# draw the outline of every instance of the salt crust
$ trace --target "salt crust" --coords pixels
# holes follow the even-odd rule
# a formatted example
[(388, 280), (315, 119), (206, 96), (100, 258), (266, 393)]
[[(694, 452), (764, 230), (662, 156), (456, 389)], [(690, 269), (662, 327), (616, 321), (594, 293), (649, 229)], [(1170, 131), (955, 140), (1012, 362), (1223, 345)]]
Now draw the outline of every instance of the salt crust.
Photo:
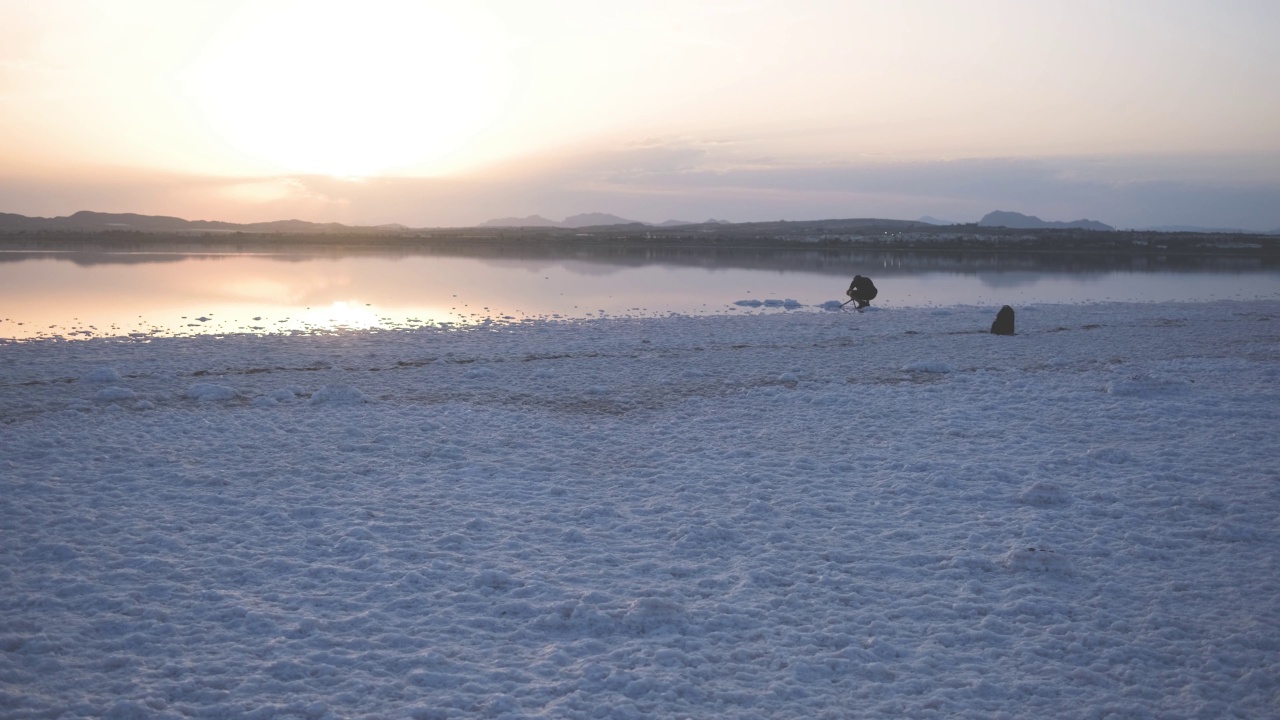
[(1280, 436), (1280, 302), (1018, 307), (1019, 335), (995, 339), (985, 330), (995, 309), (970, 307), (705, 318), (538, 322), (503, 328), (261, 338), (52, 341), (0, 345), (0, 715), (19, 717), (815, 718), (820, 717), (1273, 717), (1280, 669)]

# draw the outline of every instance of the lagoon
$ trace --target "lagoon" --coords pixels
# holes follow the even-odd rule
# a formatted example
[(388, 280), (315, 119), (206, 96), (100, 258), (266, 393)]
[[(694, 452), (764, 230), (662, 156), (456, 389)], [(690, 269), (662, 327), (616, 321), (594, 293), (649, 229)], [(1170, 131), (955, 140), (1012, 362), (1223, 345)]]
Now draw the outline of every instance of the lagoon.
[(613, 248), (548, 251), (540, 248), (490, 247), (461, 252), (331, 248), (220, 252), (196, 249), (134, 250), (0, 251), (0, 339), (166, 336), (247, 333), (263, 334), (513, 323), (528, 320), (821, 311), (824, 303), (840, 299), (853, 273), (871, 275), (881, 290), (874, 306), (888, 309), (964, 305), (995, 308), (1006, 305), (1280, 299), (1280, 269), (1250, 259), (1095, 257), (1064, 254), (1020, 255), (824, 250), (765, 250)]

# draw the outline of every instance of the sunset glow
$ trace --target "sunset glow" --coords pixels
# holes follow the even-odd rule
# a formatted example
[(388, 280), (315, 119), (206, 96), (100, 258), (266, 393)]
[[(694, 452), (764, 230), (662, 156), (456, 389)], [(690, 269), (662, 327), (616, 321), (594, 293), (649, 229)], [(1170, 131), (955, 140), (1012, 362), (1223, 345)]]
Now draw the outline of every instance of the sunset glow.
[(1280, 4), (1258, 0), (1132, 0), (1125, 3), (907, 0), (901, 2), (666, 0), (642, 1), (274, 0), (180, 3), (157, 0), (0, 0), (0, 212), (50, 217), (87, 209), (249, 222), (292, 218), (367, 225), (461, 226), (500, 217), (604, 212), (639, 221), (726, 219), (733, 221), (866, 217), (971, 221), (999, 208), (1060, 220), (1096, 218), (1121, 228), (1179, 224), (1271, 230), (1280, 226), (1280, 104), (1275, 74), (1280, 52), (1270, 30), (1280, 25)]
[(421, 3), (387, 0), (362, 4), (359, 13), (342, 4), (295, 1), (248, 8), (215, 42), (197, 67), (195, 89), (213, 127), (237, 150), (281, 173), (317, 173), (338, 176), (365, 176), (392, 170), (415, 169), (438, 172), (460, 153), (466, 140), (493, 119), (504, 94), (501, 60), (477, 33), (476, 20)]

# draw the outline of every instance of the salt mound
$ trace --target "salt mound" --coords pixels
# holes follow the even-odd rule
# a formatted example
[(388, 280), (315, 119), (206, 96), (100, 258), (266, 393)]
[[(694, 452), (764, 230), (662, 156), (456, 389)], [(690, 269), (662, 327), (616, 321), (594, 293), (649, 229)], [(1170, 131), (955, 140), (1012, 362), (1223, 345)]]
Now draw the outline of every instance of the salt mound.
[(678, 603), (663, 598), (653, 597), (646, 597), (635, 600), (628, 609), (622, 620), (624, 627), (637, 634), (649, 634), (663, 632), (679, 633), (687, 627), (688, 622), (686, 609)]
[(135, 394), (131, 389), (115, 386), (111, 386), (99, 390), (95, 395), (95, 399), (103, 401), (113, 401), (134, 399)]
[(346, 385), (328, 385), (313, 394), (310, 399), (310, 404), (321, 404), (325, 403), (339, 405), (351, 405), (369, 402), (368, 398), (356, 388)]
[(87, 373), (80, 378), (80, 382), (85, 383), (100, 383), (105, 384), (121, 382), (121, 377), (115, 369), (108, 366), (102, 366)]

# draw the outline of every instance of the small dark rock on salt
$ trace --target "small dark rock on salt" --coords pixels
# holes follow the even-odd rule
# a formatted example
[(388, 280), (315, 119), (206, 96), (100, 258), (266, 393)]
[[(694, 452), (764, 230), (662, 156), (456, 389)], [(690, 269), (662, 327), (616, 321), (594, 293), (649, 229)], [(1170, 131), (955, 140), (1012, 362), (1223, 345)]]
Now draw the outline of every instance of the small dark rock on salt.
[(1014, 311), (1010, 306), (1006, 305), (1001, 308), (991, 326), (990, 333), (1000, 335), (1015, 335), (1015, 316)]

